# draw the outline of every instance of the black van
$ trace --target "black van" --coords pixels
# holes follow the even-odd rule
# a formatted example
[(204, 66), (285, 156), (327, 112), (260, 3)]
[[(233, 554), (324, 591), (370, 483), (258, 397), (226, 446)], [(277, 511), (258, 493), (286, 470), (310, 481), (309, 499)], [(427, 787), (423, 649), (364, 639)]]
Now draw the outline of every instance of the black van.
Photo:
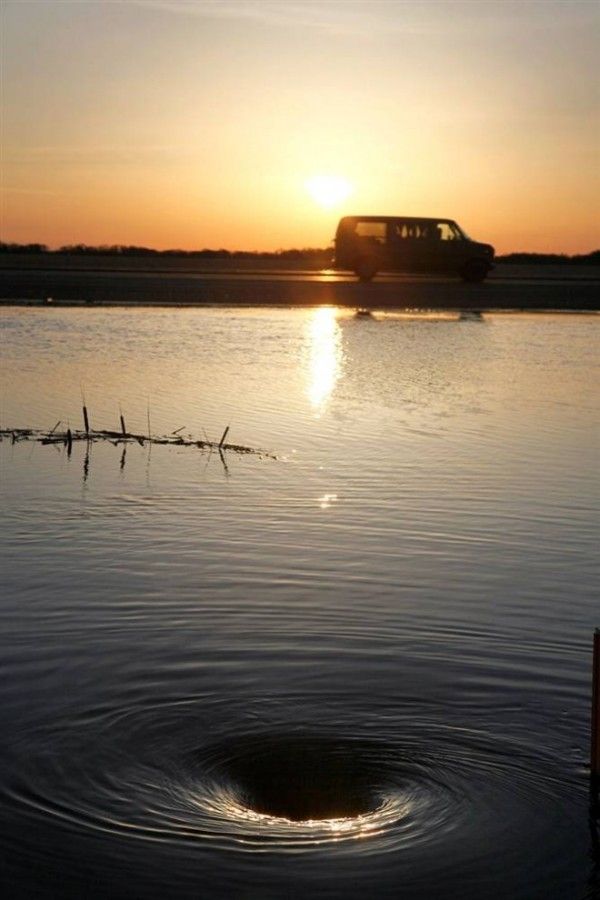
[(454, 221), (447, 219), (375, 216), (348, 216), (341, 219), (336, 232), (334, 268), (355, 271), (361, 281), (369, 281), (380, 271), (416, 273), (435, 273), (454, 274), (469, 282), (481, 282), (493, 267), (494, 247), (471, 240)]

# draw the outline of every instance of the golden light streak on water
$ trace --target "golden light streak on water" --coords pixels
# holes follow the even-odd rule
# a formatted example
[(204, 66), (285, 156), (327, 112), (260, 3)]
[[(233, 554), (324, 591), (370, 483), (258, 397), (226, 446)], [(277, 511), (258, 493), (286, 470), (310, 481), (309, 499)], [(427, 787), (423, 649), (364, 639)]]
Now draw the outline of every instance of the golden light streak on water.
[[(411, 803), (404, 799), (398, 799), (386, 809), (385, 805), (370, 812), (353, 816), (335, 818), (296, 820), (260, 812), (244, 806), (234, 800), (230, 799), (220, 807), (220, 812), (228, 821), (241, 823), (257, 830), (257, 833), (269, 834), (273, 837), (288, 841), (297, 840), (304, 844), (321, 845), (348, 839), (353, 840), (371, 838), (383, 833), (390, 824), (407, 818), (411, 813)], [(252, 843), (255, 835), (240, 834), (237, 840), (239, 844)]]
[(337, 321), (335, 307), (319, 307), (311, 317), (308, 324), (309, 352), (309, 378), (307, 392), (311, 404), (318, 415), (322, 412), (335, 387), (337, 382), (341, 376), (342, 364), (342, 351), (341, 332)]

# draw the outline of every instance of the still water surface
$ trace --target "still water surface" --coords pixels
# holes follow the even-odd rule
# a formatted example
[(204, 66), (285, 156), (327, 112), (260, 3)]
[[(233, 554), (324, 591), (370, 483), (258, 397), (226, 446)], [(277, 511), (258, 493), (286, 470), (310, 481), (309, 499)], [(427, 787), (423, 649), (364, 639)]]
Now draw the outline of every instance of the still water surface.
[(369, 319), (323, 307), (310, 310), (32, 310), (3, 310), (2, 426), (51, 427), (60, 419), (79, 429), (82, 388), (94, 428), (116, 428), (120, 404), (129, 429), (162, 433), (179, 429), (216, 440), (229, 424), (231, 441), (273, 451), (279, 459), (203, 453), (195, 448), (131, 447), (75, 445), (73, 453), (23, 442), (1, 444), (3, 579), (0, 700), (2, 712), (1, 823), (5, 882), (11, 897), (102, 898), (358, 898), (544, 900), (596, 897), (599, 865), (597, 831), (588, 813), (587, 765), (591, 633), (600, 622), (597, 598), (598, 318), (579, 316), (486, 315), (482, 321), (384, 315)]

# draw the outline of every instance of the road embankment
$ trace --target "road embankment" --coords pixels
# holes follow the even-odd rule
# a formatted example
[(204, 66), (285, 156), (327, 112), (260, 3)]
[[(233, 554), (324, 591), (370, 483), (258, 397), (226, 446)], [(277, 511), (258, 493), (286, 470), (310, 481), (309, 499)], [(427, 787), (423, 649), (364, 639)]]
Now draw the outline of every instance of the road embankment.
[(368, 284), (362, 284), (350, 275), (304, 271), (162, 271), (132, 271), (64, 269), (37, 269), (1, 267), (0, 272), (0, 302), (5, 305), (15, 303), (47, 303), (49, 297), (54, 304), (159, 305), (271, 305), (300, 306), (329, 304), (354, 307), (375, 308), (592, 311), (600, 309), (600, 280), (593, 269), (587, 277), (580, 272), (571, 277), (544, 277), (543, 270), (529, 277), (499, 273), (481, 284), (465, 284), (455, 279), (400, 276), (383, 276)]

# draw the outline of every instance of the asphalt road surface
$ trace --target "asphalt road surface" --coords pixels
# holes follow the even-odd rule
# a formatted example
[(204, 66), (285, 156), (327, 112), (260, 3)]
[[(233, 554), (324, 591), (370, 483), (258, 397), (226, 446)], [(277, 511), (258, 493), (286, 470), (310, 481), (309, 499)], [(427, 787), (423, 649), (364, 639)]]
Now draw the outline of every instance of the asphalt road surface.
[(138, 268), (116, 270), (66, 267), (33, 268), (4, 266), (0, 270), (0, 299), (1, 303), (52, 303), (170, 305), (220, 304), (269, 305), (312, 305), (331, 304), (367, 308), (494, 309), (600, 310), (600, 279), (596, 269), (575, 272), (566, 267), (564, 274), (544, 271), (544, 267), (527, 267), (529, 277), (523, 277), (523, 267), (499, 267), (489, 279), (480, 284), (466, 284), (455, 278), (393, 275), (381, 275), (369, 284), (359, 283), (354, 275), (327, 271), (285, 270), (237, 270), (233, 267), (200, 271), (145, 271)]

